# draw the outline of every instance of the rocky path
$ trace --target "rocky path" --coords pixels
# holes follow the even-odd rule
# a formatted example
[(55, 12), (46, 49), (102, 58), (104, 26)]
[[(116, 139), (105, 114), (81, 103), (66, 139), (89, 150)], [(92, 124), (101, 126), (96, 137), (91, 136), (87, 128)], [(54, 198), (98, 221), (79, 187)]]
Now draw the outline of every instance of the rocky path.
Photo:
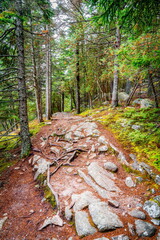
[[(1, 189), (1, 197), (0, 204), (1, 214), (0, 219), (1, 239), (31, 240), (33, 239), (56, 240), (77, 240), (82, 238), (85, 240), (108, 240), (149, 239), (160, 240), (160, 194), (157, 187), (150, 178), (152, 177), (157, 184), (160, 175), (153, 173), (149, 166), (143, 163), (138, 163), (134, 154), (125, 152), (120, 145), (114, 138), (111, 133), (104, 129), (100, 124), (96, 123), (90, 118), (83, 118), (69, 114), (62, 113), (58, 113), (53, 116), (52, 121), (40, 131), (32, 141), (33, 147), (33, 152), (31, 156), (10, 169), (8, 180)], [(47, 198), (51, 201), (50, 192), (54, 194), (56, 198), (57, 207), (52, 203), (53, 207), (48, 203)], [(130, 174), (123, 169), (125, 164), (125, 169), (130, 169)], [(132, 174), (133, 172), (139, 173), (139, 175)], [(47, 188), (50, 191), (44, 194)]]

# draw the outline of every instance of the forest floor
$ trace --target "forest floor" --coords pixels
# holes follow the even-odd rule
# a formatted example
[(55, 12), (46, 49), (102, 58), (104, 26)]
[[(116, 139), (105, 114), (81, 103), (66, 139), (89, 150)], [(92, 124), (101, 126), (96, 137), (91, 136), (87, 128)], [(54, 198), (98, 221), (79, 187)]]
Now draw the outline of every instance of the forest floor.
[[(53, 116), (51, 123), (41, 128), (40, 132), (35, 135), (32, 139), (32, 151), (30, 156), (17, 162), (1, 175), (0, 179), (3, 184), (0, 189), (0, 218), (7, 217), (0, 233), (0, 239), (5, 240), (50, 240), (54, 239), (63, 240), (77, 240), (82, 238), (77, 234), (74, 222), (74, 218), (68, 221), (65, 217), (65, 208), (74, 204), (71, 198), (73, 194), (80, 194), (85, 191), (89, 191), (102, 201), (109, 202), (101, 197), (91, 186), (90, 187), (78, 173), (79, 170), (84, 172), (87, 176), (87, 167), (96, 161), (102, 167), (105, 162), (109, 161), (115, 163), (119, 170), (114, 175), (114, 182), (121, 192), (109, 192), (109, 196), (114, 200), (118, 201), (120, 205), (118, 208), (111, 207), (113, 212), (117, 214), (125, 227), (118, 228), (113, 231), (107, 231), (103, 232), (97, 231), (94, 234), (83, 237), (84, 240), (91, 240), (104, 237), (110, 239), (115, 236), (122, 234), (126, 235), (131, 239), (158, 239), (157, 237), (159, 226), (156, 226), (157, 230), (153, 237), (143, 237), (133, 236), (128, 228), (128, 223), (135, 225), (135, 218), (127, 213), (136, 208), (143, 211), (142, 206), (145, 201), (158, 195), (158, 189), (152, 190), (154, 184), (150, 179), (142, 182), (137, 182), (135, 187), (130, 187), (126, 186), (125, 181), (127, 177), (131, 176), (134, 182), (136, 182), (136, 175), (132, 172), (126, 172), (121, 161), (113, 149), (106, 151), (102, 151), (98, 150), (97, 138), (104, 136), (108, 142), (116, 149), (125, 156), (127, 163), (131, 162), (128, 151), (124, 150), (120, 142), (117, 141), (112, 133), (106, 129), (100, 123), (96, 123), (98, 135), (93, 136), (84, 134), (85, 129), (78, 134), (85, 136), (74, 137), (69, 133), (72, 128), (72, 135), (76, 131), (75, 126), (81, 126), (86, 122), (90, 124), (94, 122), (90, 116), (85, 118), (67, 113), (58, 113)], [(34, 178), (35, 174), (34, 167), (31, 163), (36, 155), (40, 156), (50, 162), (56, 161), (58, 165), (50, 167), (50, 172), (56, 171), (51, 177), (50, 182), (54, 190), (58, 195), (60, 206), (60, 210), (59, 215), (63, 221), (63, 226), (57, 226), (50, 224), (40, 231), (40, 228), (47, 217), (50, 217), (57, 213), (57, 208), (52, 206), (49, 202), (45, 200), (43, 188)], [(150, 218), (146, 213), (146, 221), (150, 222)], [(64, 134), (70, 134), (65, 139), (63, 138)]]

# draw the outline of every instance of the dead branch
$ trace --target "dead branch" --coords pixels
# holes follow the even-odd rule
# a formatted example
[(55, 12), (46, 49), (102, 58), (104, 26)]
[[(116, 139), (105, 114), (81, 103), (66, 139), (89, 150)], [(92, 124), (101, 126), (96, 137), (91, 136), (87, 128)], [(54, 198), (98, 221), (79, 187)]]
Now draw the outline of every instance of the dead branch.
[(55, 198), (58, 211), (57, 214), (57, 216), (60, 212), (60, 203), (58, 198), (58, 194), (54, 191), (50, 183), (50, 167), (48, 164), (47, 178), (47, 185), (51, 191)]

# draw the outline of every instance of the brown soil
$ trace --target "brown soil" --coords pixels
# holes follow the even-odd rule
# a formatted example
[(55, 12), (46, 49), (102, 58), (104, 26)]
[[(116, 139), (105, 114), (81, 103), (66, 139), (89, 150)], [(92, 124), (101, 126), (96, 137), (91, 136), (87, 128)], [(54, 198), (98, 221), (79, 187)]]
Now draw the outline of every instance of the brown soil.
[[(46, 218), (52, 216), (56, 213), (56, 209), (53, 209), (49, 203), (43, 200), (44, 196), (42, 189), (37, 188), (37, 182), (33, 180), (34, 174), (31, 165), (27, 162), (31, 156), (18, 162), (17, 164), (11, 167), (1, 176), (1, 180), (6, 183), (0, 189), (0, 219), (7, 213), (8, 218), (3, 227), (3, 229), (0, 233), (0, 239), (5, 240), (48, 240), (56, 237), (59, 240), (68, 240), (69, 237), (73, 237), (73, 240), (81, 239), (77, 236), (73, 222), (68, 222), (64, 217), (64, 209), (66, 205), (71, 203), (70, 195), (74, 193), (80, 193), (86, 190), (91, 190), (91, 187), (80, 180), (77, 170), (81, 169), (86, 173), (86, 166), (87, 162), (97, 161), (101, 165), (107, 160), (114, 162), (118, 167), (117, 178), (115, 181), (117, 185), (122, 191), (117, 197), (116, 194), (114, 199), (120, 202), (120, 208), (112, 208), (117, 213), (124, 224), (124, 228), (116, 229), (118, 230), (102, 233), (98, 232), (92, 236), (83, 237), (84, 240), (92, 240), (102, 236), (108, 238), (121, 234), (126, 234), (132, 239), (142, 239), (144, 238), (133, 237), (128, 231), (127, 223), (131, 223), (134, 224), (134, 218), (129, 216), (127, 213), (129, 209), (133, 209), (138, 203), (142, 203), (151, 196), (149, 189), (151, 188), (149, 181), (138, 184), (136, 188), (129, 188), (124, 184), (124, 180), (127, 176), (132, 175), (133, 179), (136, 177), (132, 174), (126, 173), (117, 158), (113, 153), (100, 154), (96, 153), (89, 154), (88, 152), (83, 152), (78, 155), (71, 164), (74, 166), (62, 166), (51, 178), (51, 183), (54, 189), (58, 193), (61, 209), (61, 216), (65, 223), (63, 227), (59, 227), (51, 225), (40, 231), (38, 230), (40, 226)], [(55, 158), (55, 154), (50, 151), (49, 144), (55, 144), (61, 146), (65, 143), (56, 136), (54, 137), (47, 137), (54, 132), (61, 133), (70, 126), (76, 123), (83, 121), (81, 117), (59, 114), (52, 119), (52, 124), (44, 127), (41, 130), (32, 140), (33, 150), (30, 155), (36, 154), (37, 149), (41, 151), (40, 155), (50, 158)], [(125, 152), (120, 143), (116, 141), (112, 133), (105, 129), (102, 125), (98, 124), (98, 130), (114, 145), (125, 154)], [(84, 144), (86, 139), (82, 139), (72, 145), (76, 148)], [(48, 139), (44, 147), (41, 146), (42, 138)], [(156, 239), (156, 236), (148, 238), (143, 239)], [(55, 167), (51, 167), (51, 171), (55, 169)], [(150, 221), (148, 215), (146, 221)], [(68, 171), (69, 167), (73, 170)], [(96, 140), (93, 137), (93, 142)]]

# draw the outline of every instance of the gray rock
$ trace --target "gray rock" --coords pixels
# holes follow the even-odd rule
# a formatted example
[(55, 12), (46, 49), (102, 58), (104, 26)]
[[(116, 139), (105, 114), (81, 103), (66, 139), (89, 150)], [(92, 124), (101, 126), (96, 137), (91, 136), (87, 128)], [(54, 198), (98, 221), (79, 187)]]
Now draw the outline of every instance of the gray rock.
[(144, 204), (143, 209), (148, 213), (150, 217), (155, 218), (159, 218), (160, 216), (160, 208), (159, 204), (155, 202), (150, 200), (151, 201), (146, 201)]
[(33, 156), (32, 165), (34, 165), (41, 157), (39, 155), (35, 155)]
[(135, 130), (138, 130), (142, 127), (140, 126), (135, 124), (130, 127)]
[(6, 217), (0, 218), (0, 229), (1, 231), (5, 222), (8, 218), (7, 215)]
[(105, 146), (100, 146), (98, 149), (99, 152), (104, 152), (108, 151), (108, 146), (104, 145)]
[(44, 174), (47, 170), (48, 168), (48, 164), (49, 164), (44, 158), (40, 158), (37, 162), (35, 166), (34, 165), (34, 169), (38, 169), (37, 170), (35, 174), (34, 179), (35, 181), (40, 174)]
[(159, 186), (160, 184), (160, 175), (156, 175), (155, 177), (155, 181)]
[(128, 223), (128, 229), (132, 236), (135, 236), (136, 234), (134, 225), (130, 223)]
[(80, 131), (74, 131), (74, 136), (80, 138), (84, 138), (86, 136)]
[(101, 104), (103, 105), (109, 105), (109, 101), (106, 101)]
[(160, 226), (160, 219), (152, 219), (151, 222), (155, 225)]
[(152, 199), (154, 199), (154, 200), (159, 202), (160, 204), (160, 195), (158, 195)]
[(75, 212), (81, 210), (86, 207), (90, 204), (95, 203), (100, 201), (100, 199), (99, 199), (92, 194), (92, 192), (88, 191), (86, 191), (81, 194), (73, 194), (72, 196), (72, 200), (76, 202), (75, 203), (73, 209)]
[(132, 154), (129, 154), (130, 157), (133, 161), (137, 161), (135, 160), (137, 159), (135, 154), (131, 153)]
[(129, 187), (132, 188), (130, 187), (135, 187), (136, 185), (133, 181), (131, 177), (127, 177), (125, 180), (125, 184)]
[(98, 127), (96, 123), (95, 122), (91, 122), (85, 121), (87, 122), (83, 122), (78, 125), (76, 130), (79, 131), (83, 131), (84, 129), (85, 134), (87, 137), (92, 136), (99, 136), (99, 131), (97, 129)]
[(151, 237), (155, 235), (156, 229), (153, 225), (147, 222), (141, 220), (137, 220), (135, 221), (136, 233), (139, 235), (137, 236), (144, 237)]
[(107, 206), (106, 202), (100, 202), (93, 204), (89, 205), (89, 211), (93, 221), (97, 226), (99, 230), (99, 231), (112, 230), (117, 229), (115, 228), (123, 227), (123, 223), (120, 220), (118, 216), (114, 213), (110, 211), (108, 205)]
[(118, 94), (118, 98), (121, 102), (125, 101), (124, 102), (128, 100), (129, 96), (126, 92), (119, 92)]
[(69, 132), (65, 134), (65, 138), (68, 142), (69, 141), (73, 140), (72, 133), (73, 132)]
[(103, 237), (101, 238), (97, 238), (93, 240), (110, 240), (108, 238)]
[(109, 171), (114, 172), (115, 172), (119, 169), (118, 168), (114, 163), (110, 162), (106, 162), (105, 164), (104, 162), (104, 168)]
[(121, 152), (119, 152), (118, 157), (119, 160), (120, 158), (121, 163), (126, 165), (129, 166), (129, 164), (126, 159), (125, 155)]
[(136, 182), (139, 183), (137, 182), (142, 182), (143, 180), (143, 178), (141, 177), (136, 177)]
[(76, 229), (78, 236), (82, 237), (93, 234), (97, 231), (95, 227), (94, 229), (93, 225), (92, 227), (89, 221), (89, 216), (86, 212), (82, 211), (79, 211), (75, 213), (75, 223)]
[(140, 108), (153, 108), (155, 105), (153, 101), (149, 99), (142, 99), (140, 103)]
[(40, 228), (38, 229), (41, 230), (43, 229), (49, 225), (53, 224), (54, 225), (62, 227), (63, 225), (63, 220), (58, 216), (60, 215), (55, 215), (52, 217), (46, 218), (44, 222)]
[(112, 191), (116, 192), (114, 191), (120, 192), (120, 189), (117, 187), (112, 179), (115, 179), (114, 173), (113, 175), (111, 172), (108, 172), (97, 164), (97, 162), (95, 162), (91, 163), (88, 167), (88, 171), (89, 175), (93, 178), (98, 185), (104, 188), (108, 191)]
[(52, 152), (58, 155), (60, 153), (60, 149), (56, 147), (54, 147), (54, 146), (50, 148), (51, 152)]
[(108, 199), (109, 197), (109, 196), (106, 190), (97, 185), (92, 179), (83, 172), (80, 170), (78, 170), (78, 172), (81, 178), (82, 177), (86, 183), (90, 186), (103, 198)]
[(132, 125), (131, 128), (135, 130), (138, 130), (142, 127), (139, 125)]
[(114, 240), (129, 240), (129, 237), (126, 235), (122, 234), (122, 235), (115, 236), (110, 239)]
[(130, 215), (130, 216), (144, 220), (145, 218), (146, 220), (146, 216), (145, 213), (139, 210), (135, 210), (137, 209), (133, 210), (127, 213)]
[(159, 232), (157, 236), (156, 240), (160, 240), (160, 229)]
[(118, 201), (114, 200), (108, 200), (108, 204), (113, 207), (117, 208), (121, 205), (120, 204)]
[(97, 141), (98, 141), (98, 143), (102, 144), (106, 144), (107, 146), (108, 142), (105, 137), (106, 136), (100, 136)]
[(66, 208), (65, 206), (65, 217), (69, 222), (72, 218), (72, 213), (71, 209), (67, 206)]

